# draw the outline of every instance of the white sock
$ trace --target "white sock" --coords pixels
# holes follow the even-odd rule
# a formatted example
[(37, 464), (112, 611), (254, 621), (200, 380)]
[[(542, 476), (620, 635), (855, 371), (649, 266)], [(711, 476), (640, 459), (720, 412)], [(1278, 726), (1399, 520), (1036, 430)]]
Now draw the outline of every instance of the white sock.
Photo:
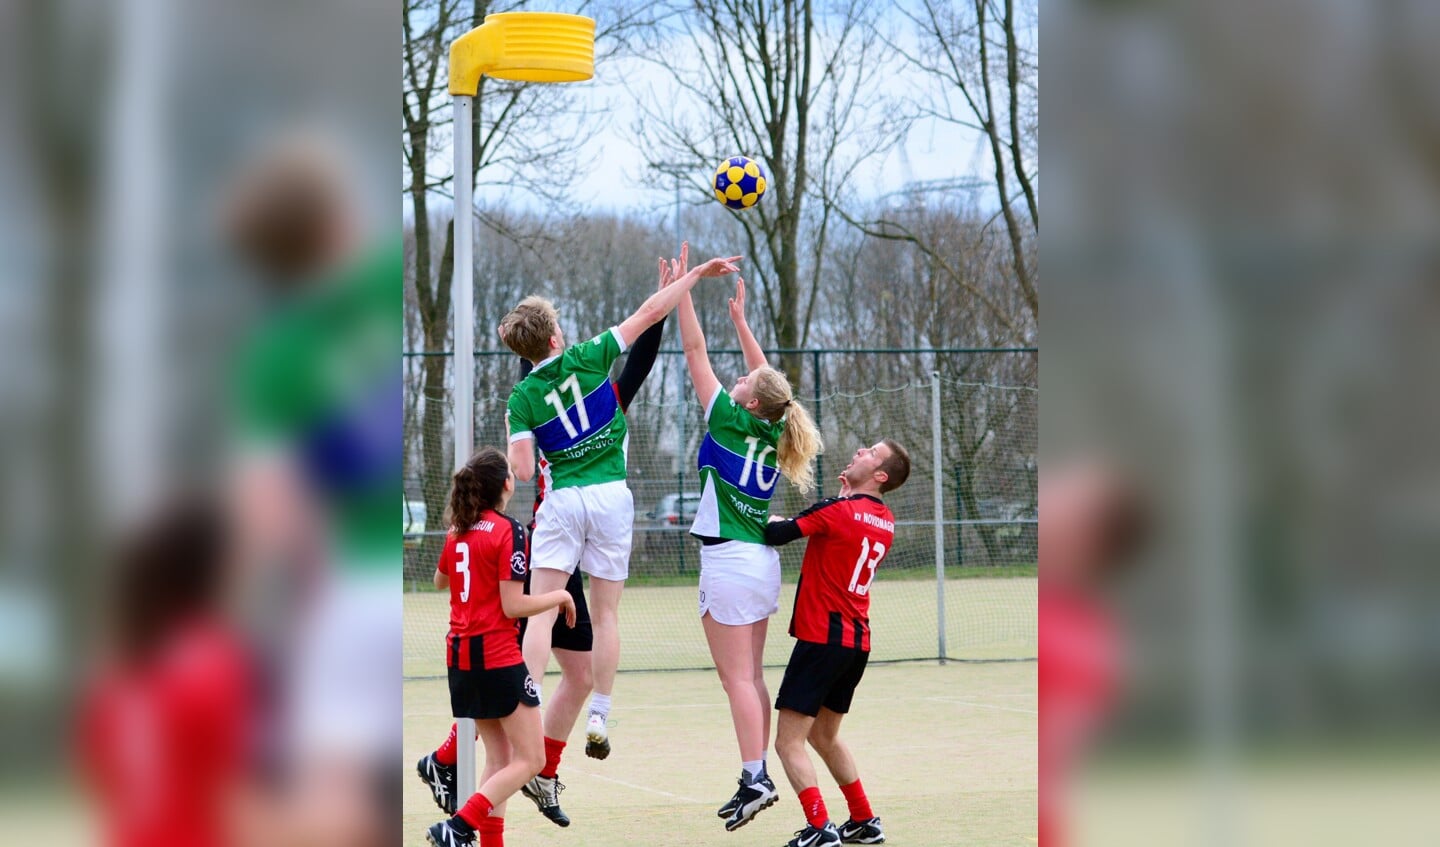
[(761, 776), (764, 772), (764, 758), (760, 760), (748, 761), (743, 761), (742, 766), (747, 784), (758, 781)]
[(597, 714), (607, 718), (611, 705), (611, 699), (610, 695), (596, 693), (592, 695), (590, 703), (589, 712), (593, 714)]

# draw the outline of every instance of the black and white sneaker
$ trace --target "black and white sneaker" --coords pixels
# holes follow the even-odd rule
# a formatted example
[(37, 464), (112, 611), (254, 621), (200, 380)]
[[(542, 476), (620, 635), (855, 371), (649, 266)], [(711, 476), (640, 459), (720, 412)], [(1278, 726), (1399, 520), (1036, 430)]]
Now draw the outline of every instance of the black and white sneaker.
[(865, 821), (857, 822), (852, 819), (847, 821), (839, 827), (838, 831), (841, 842), (845, 844), (878, 844), (886, 841), (879, 817), (873, 817)]
[[(717, 816), (723, 819), (732, 815), (739, 804), (740, 800), (740, 793), (738, 792), (725, 802), (717, 811)], [(745, 784), (743, 778), (737, 782), (743, 787)]]
[(428, 829), (426, 836), (429, 843), (435, 847), (475, 847), (477, 841), (475, 831), (457, 817), (434, 824)]
[(430, 789), (435, 802), (444, 813), (452, 815), (456, 814), (456, 770), (454, 766), (447, 766), (436, 761), (433, 754), (429, 754), (417, 762), (417, 772), (420, 778)]
[(745, 825), (761, 811), (776, 803), (778, 799), (778, 792), (768, 775), (763, 775), (759, 780), (747, 784), (742, 780), (739, 788), (731, 802), (733, 809), (725, 821), (726, 831), (733, 831)]
[(787, 843), (786, 847), (822, 847), (826, 845), (839, 845), (841, 842), (839, 833), (833, 823), (827, 821), (826, 825), (822, 828), (817, 828), (812, 825), (807, 825), (805, 829), (795, 832), (796, 837)]
[(544, 817), (561, 827), (568, 827), (570, 823), (568, 816), (561, 810), (558, 799), (560, 791), (564, 790), (565, 786), (558, 782), (558, 778), (548, 778), (537, 775), (520, 788), (521, 793), (535, 803), (538, 809)]

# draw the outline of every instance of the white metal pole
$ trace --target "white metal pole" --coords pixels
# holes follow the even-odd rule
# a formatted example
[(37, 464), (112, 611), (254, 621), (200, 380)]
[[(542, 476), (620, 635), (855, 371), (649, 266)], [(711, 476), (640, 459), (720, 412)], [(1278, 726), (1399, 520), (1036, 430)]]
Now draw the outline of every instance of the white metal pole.
[[(455, 387), (453, 392), (454, 404), (454, 466), (456, 471), (467, 462), (474, 445), (473, 428), (474, 344), (473, 269), (472, 134), (474, 101), (472, 96), (456, 95), (454, 99), (453, 144), (455, 152), (454, 183), (454, 269), (452, 289)], [(457, 801), (462, 804), (476, 791), (475, 721), (468, 718), (457, 718)]]
[(937, 639), (938, 659), (941, 664), (945, 663), (947, 653), (945, 603), (945, 569), (943, 488), (941, 410), (941, 388), (938, 370), (931, 373), (932, 403), (933, 482), (937, 619)]

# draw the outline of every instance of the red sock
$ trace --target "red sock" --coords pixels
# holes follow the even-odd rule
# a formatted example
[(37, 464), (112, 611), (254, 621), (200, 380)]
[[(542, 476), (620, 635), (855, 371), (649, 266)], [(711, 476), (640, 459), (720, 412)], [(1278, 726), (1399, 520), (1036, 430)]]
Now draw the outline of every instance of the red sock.
[(434, 752), (435, 760), (440, 764), (453, 767), (456, 763), (457, 725), (453, 723), (446, 741)]
[(812, 786), (799, 793), (799, 800), (808, 822), (811, 826), (822, 829), (829, 820), (827, 810), (818, 787)]
[(560, 761), (566, 742), (546, 737), (544, 743), (546, 758), (544, 766), (539, 772), (539, 776), (551, 779), (556, 778)]
[(480, 826), (476, 828), (479, 835), (479, 847), (504, 847), (504, 819), (500, 817), (487, 817), (481, 821)]
[(874, 816), (861, 782), (858, 778), (854, 783), (839, 786), (846, 799), (851, 819), (857, 822), (862, 822), (868, 820)]
[(478, 831), (485, 825), (485, 821), (493, 819), (489, 817), (493, 807), (493, 803), (481, 793), (475, 792), (456, 815)]

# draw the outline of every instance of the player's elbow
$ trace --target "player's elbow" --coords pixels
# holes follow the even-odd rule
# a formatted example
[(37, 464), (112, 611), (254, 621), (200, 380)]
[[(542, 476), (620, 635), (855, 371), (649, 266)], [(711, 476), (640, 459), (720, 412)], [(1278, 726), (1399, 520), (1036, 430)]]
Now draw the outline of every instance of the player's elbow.
[(533, 465), (523, 466), (516, 464), (512, 464), (512, 469), (517, 479), (522, 482), (528, 482), (532, 481), (535, 475), (535, 469)]
[(437, 590), (446, 590), (449, 586), (449, 579), (448, 575), (442, 572), (437, 569), (434, 574), (433, 579), (433, 584)]

